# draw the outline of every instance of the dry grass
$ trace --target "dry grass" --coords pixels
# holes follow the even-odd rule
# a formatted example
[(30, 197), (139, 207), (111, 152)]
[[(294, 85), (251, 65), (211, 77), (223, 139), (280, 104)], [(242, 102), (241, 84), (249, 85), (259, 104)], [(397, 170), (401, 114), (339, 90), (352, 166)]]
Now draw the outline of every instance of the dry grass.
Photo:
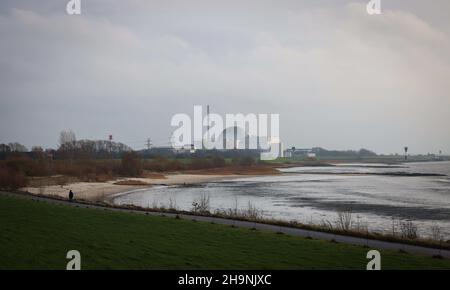
[(145, 171), (142, 176), (143, 178), (158, 179), (167, 179), (167, 177), (165, 175), (158, 173), (153, 172)]
[(62, 175), (54, 175), (56, 176), (40, 177), (31, 177), (27, 180), (29, 180), (28, 186), (31, 187), (42, 187), (59, 185), (63, 186), (68, 184), (77, 182), (81, 181), (79, 178)]
[(8, 156), (6, 160), (0, 162), (0, 168), (3, 168), (3, 175), (14, 173), (14, 176), (37, 177), (50, 177), (62, 175), (77, 178), (77, 181), (92, 182), (104, 182), (113, 180), (121, 176), (134, 177), (143, 177), (155, 179), (163, 179), (167, 178), (160, 172), (178, 172), (207, 175), (271, 175), (280, 173), (273, 167), (276, 165), (264, 164), (246, 164), (246, 158), (238, 159), (229, 166), (222, 157), (191, 158), (188, 162), (163, 158), (158, 158), (143, 160), (135, 153), (128, 153), (121, 160), (105, 159), (85, 159), (63, 160), (54, 160), (46, 158), (36, 159), (32, 159), (25, 155), (16, 155)]
[(9, 170), (5, 168), (0, 168), (0, 189), (13, 190), (23, 187), (27, 185), (27, 180), (25, 174), (22, 172), (14, 170)]
[(126, 180), (122, 180), (114, 183), (114, 185), (119, 185), (136, 186), (149, 186), (150, 184), (140, 180), (135, 180), (130, 179)]
[(183, 173), (193, 174), (206, 175), (276, 175), (281, 173), (272, 166), (262, 165), (255, 165), (253, 166), (229, 166), (218, 168), (205, 169), (195, 170), (187, 170)]

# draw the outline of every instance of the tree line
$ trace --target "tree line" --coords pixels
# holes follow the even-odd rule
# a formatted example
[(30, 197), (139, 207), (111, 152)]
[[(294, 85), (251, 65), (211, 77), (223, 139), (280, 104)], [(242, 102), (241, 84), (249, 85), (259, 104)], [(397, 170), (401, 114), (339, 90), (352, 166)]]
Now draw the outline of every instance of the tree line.
[(8, 155), (13, 155), (19, 153), (25, 154), (29, 157), (36, 159), (46, 157), (54, 159), (93, 159), (116, 158), (120, 158), (125, 153), (133, 151), (130, 147), (123, 143), (106, 140), (89, 140), (87, 139), (77, 140), (75, 133), (71, 130), (65, 130), (60, 133), (58, 140), (59, 145), (57, 149), (44, 149), (40, 146), (33, 146), (30, 151), (26, 146), (16, 142), (5, 144), (0, 144), (0, 159), (6, 159)]

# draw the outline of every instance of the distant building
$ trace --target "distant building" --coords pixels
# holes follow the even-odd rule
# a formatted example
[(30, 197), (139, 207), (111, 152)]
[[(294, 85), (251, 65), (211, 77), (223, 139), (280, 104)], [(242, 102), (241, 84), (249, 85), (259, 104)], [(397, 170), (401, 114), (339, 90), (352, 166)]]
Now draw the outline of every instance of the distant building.
[(291, 158), (292, 156), (292, 154), (291, 150), (287, 149), (289, 150), (285, 150), (283, 153), (284, 157), (287, 158)]
[(316, 153), (310, 152), (308, 153), (307, 154), (308, 159), (316, 159)]
[(192, 154), (196, 152), (195, 145), (193, 144), (187, 144), (179, 148), (172, 148), (173, 152), (176, 154)]
[(316, 158), (316, 154), (312, 152), (312, 149), (299, 149), (295, 147), (294, 147), (284, 150), (284, 157), (289, 158), (301, 157), (306, 158)]

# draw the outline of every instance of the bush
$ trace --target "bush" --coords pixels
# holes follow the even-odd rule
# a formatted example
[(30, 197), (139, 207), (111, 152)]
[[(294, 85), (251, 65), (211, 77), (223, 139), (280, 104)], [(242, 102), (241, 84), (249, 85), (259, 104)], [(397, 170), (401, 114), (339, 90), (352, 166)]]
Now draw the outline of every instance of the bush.
[(0, 189), (9, 190), (14, 190), (27, 186), (27, 181), (26, 177), (24, 173), (20, 171), (4, 168), (0, 168)]
[(51, 174), (51, 160), (45, 159), (46, 158), (41, 158), (34, 160), (26, 156), (16, 153), (16, 154), (9, 156), (5, 162), (6, 167), (17, 172), (21, 172), (28, 176), (47, 176)]
[(198, 198), (200, 199), (195, 199), (192, 204), (193, 206), (193, 207), (192, 211), (196, 213), (205, 214), (210, 213), (210, 196), (205, 194), (203, 194)]
[(245, 156), (240, 159), (239, 164), (242, 166), (251, 166), (255, 164), (255, 161), (253, 157), (249, 156)]
[(219, 156), (214, 156), (212, 160), (213, 166), (216, 167), (224, 167), (226, 164), (226, 162), (224, 158)]
[(401, 222), (400, 227), (402, 238), (407, 239), (413, 240), (418, 238), (418, 227), (410, 220), (405, 221)]
[(156, 157), (156, 158), (148, 160), (144, 160), (143, 163), (143, 168), (146, 170), (160, 172), (165, 171), (168, 161), (167, 158), (163, 157)]
[(167, 158), (163, 157), (157, 157), (151, 160), (144, 160), (143, 164), (143, 168), (146, 170), (160, 172), (173, 171), (177, 171), (185, 169), (185, 165), (181, 162), (178, 160), (168, 160)]
[(177, 160), (173, 160), (169, 162), (166, 167), (166, 171), (176, 171), (183, 170), (185, 167), (183, 163)]
[(196, 157), (192, 159), (192, 161), (191, 165), (192, 169), (196, 170), (212, 168), (213, 167), (212, 160), (208, 158), (204, 158)]
[(143, 168), (142, 163), (140, 159), (137, 155), (136, 153), (132, 152), (130, 153), (126, 153), (122, 158), (122, 173), (124, 176), (137, 177), (141, 176), (143, 172)]
[(338, 212), (338, 217), (336, 221), (337, 226), (340, 230), (344, 231), (348, 231), (351, 230), (352, 224), (352, 213), (349, 209), (348, 211), (342, 211)]
[(6, 166), (9, 170), (12, 170), (18, 172), (23, 172), (25, 173), (30, 168), (33, 161), (29, 158), (19, 153), (15, 153), (15, 154), (8, 157), (5, 162)]

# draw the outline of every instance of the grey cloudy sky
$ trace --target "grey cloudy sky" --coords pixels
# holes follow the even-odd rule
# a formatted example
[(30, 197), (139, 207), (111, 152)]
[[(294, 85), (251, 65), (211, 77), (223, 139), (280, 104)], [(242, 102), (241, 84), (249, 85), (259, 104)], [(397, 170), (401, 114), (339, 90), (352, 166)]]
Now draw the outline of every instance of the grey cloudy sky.
[(40, 144), (56, 148), (59, 131), (66, 128), (74, 129), (78, 138), (104, 139), (110, 134), (137, 149), (142, 148), (147, 137), (151, 137), (157, 145), (167, 142), (171, 132), (170, 119), (174, 113), (192, 113), (195, 104), (210, 104), (215, 113), (280, 113), (280, 132), (285, 145), (301, 147), (320, 146), (331, 149), (358, 149), (362, 147), (385, 153), (401, 152), (404, 145), (409, 145), (412, 153), (450, 152), (450, 12), (450, 1), (382, 0), (383, 15), (370, 16), (366, 12), (366, 0), (255, 1), (211, 0), (206, 1), (82, 0), (82, 16), (68, 16), (65, 11), (66, 0), (0, 1), (0, 143), (18, 141), (28, 146)]

